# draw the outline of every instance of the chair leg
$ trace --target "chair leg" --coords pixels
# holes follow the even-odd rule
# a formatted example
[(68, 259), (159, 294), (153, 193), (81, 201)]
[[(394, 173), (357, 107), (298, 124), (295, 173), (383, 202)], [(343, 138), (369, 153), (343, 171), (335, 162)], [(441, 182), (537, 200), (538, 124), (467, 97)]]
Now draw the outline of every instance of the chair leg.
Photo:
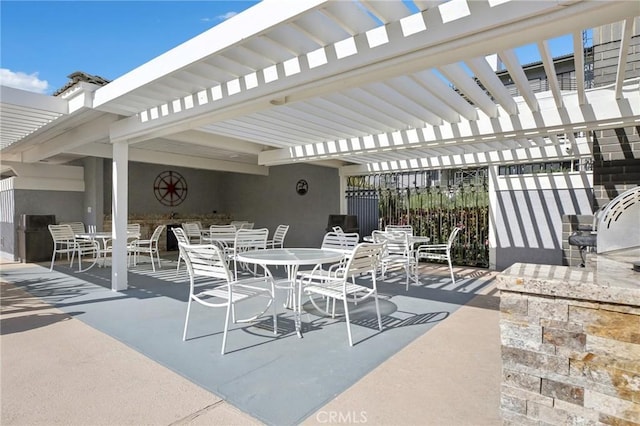
[(447, 258), (450, 271), (452, 282), (454, 285), (455, 283), (455, 279), (454, 272), (452, 267), (452, 263), (450, 255), (448, 255)]
[(344, 297), (343, 300), (344, 307), (345, 313), (346, 323), (348, 335), (348, 338), (350, 346), (353, 346), (352, 336), (350, 326), (350, 321), (348, 307), (348, 302), (346, 297)]
[(177, 262), (176, 272), (176, 276), (180, 275), (179, 274), (180, 264), (182, 256), (179, 254)]
[(379, 326), (379, 330), (382, 331), (382, 324), (379, 306), (379, 303), (377, 295), (377, 291), (374, 291), (374, 299), (376, 307), (377, 317)]
[(53, 254), (50, 267), (50, 273), (53, 269), (55, 259), (57, 252), (56, 254), (56, 249), (54, 248)]
[(184, 329), (183, 336), (183, 341), (185, 341), (186, 340), (188, 323), (189, 319), (190, 312), (191, 306), (192, 301), (190, 296), (188, 303), (187, 311), (186, 316)]
[(230, 312), (233, 308), (234, 305), (230, 300), (228, 305), (225, 320), (225, 324), (224, 328), (222, 346), (221, 350), (221, 354), (224, 355), (225, 353), (226, 342), (228, 329), (229, 324)]

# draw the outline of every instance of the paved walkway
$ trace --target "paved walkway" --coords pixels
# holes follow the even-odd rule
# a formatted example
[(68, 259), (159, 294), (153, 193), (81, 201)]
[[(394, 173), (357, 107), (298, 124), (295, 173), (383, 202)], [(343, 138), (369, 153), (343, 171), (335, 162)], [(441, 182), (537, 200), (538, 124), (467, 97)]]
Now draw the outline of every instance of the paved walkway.
[[(260, 423), (214, 395), (112, 338), (61, 312), (9, 283), (1, 282), (2, 315), (0, 344), (1, 364), (1, 425), (169, 425), (178, 424), (201, 425), (240, 425)], [(493, 286), (489, 286), (484, 292), (377, 368), (305, 421), (306, 425), (349, 424), (400, 425), (500, 425), (499, 396), (501, 377), (498, 296)], [(22, 264), (4, 263), (1, 268), (21, 268)], [(470, 273), (459, 268), (458, 274)]]

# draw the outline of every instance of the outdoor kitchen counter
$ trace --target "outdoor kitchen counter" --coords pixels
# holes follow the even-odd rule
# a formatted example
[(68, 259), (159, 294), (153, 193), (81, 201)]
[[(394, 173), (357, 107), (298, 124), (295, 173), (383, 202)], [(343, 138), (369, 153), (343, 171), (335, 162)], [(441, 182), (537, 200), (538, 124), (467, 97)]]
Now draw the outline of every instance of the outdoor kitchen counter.
[(497, 286), (500, 291), (500, 328), (503, 375), (501, 391), (501, 411), (504, 424), (640, 424), (640, 402), (638, 390), (640, 363), (640, 273), (633, 271), (633, 262), (640, 259), (637, 250), (635, 254), (628, 252), (624, 255), (594, 255), (587, 258), (587, 268), (516, 263), (497, 276)]
[(562, 266), (519, 263), (515, 263), (497, 276), (497, 285), (500, 290), (549, 296), (637, 306), (640, 306), (640, 272), (633, 271), (633, 262), (640, 261), (640, 255), (639, 250), (627, 251), (623, 254), (603, 254), (590, 256), (586, 268)]

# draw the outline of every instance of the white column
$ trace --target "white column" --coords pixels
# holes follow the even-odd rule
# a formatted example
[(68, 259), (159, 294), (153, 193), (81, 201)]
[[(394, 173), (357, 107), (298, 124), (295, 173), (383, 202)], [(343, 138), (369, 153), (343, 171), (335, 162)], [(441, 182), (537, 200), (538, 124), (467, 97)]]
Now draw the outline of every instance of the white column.
[(339, 184), (340, 198), (340, 214), (348, 214), (348, 208), (346, 196), (347, 184), (348, 177), (343, 175), (341, 170), (339, 174), (339, 178), (340, 186)]
[(496, 270), (497, 233), (495, 217), (499, 208), (497, 200), (498, 199), (497, 192), (499, 190), (499, 186), (497, 183), (499, 168), (499, 166), (489, 165), (488, 168), (489, 184), (488, 188), (489, 196), (489, 224), (488, 222), (489, 230), (488, 234), (489, 246), (489, 270)]
[(128, 144), (125, 142), (115, 142), (113, 145), (113, 155), (112, 178), (113, 185), (112, 194), (112, 230), (113, 242), (112, 265), (112, 273), (111, 282), (113, 291), (126, 290), (128, 285), (127, 280), (127, 233), (128, 211)]

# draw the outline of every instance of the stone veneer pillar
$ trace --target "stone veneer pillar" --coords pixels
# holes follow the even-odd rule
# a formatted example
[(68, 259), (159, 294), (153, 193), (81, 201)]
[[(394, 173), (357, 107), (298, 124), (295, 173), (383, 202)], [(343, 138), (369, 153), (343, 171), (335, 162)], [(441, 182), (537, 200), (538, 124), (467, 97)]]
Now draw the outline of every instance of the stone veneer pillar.
[(630, 259), (599, 256), (584, 268), (516, 263), (497, 277), (497, 285), (501, 292), (500, 320), (503, 372), (501, 395), (501, 411), (504, 425), (540, 425), (579, 424), (640, 425), (640, 273), (632, 271), (630, 262), (638, 260), (637, 251)]

